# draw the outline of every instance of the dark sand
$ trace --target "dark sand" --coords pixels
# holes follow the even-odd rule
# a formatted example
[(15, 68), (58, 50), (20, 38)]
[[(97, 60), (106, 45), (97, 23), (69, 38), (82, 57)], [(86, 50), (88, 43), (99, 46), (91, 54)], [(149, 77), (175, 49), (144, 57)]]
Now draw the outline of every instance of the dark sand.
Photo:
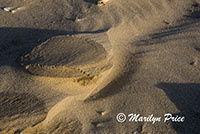
[[(200, 4), (200, 0), (112, 0), (100, 2), (92, 0), (0, 0), (0, 36), (0, 134), (177, 134), (199, 134), (200, 124)], [(120, 123), (116, 120), (117, 113), (123, 113), (127, 115), (131, 113), (139, 114), (142, 116), (147, 116), (152, 114), (157, 117), (162, 117), (161, 121), (154, 124), (151, 122), (128, 122), (128, 116), (126, 122)], [(180, 116), (185, 117), (185, 121), (181, 123), (170, 121), (164, 122), (164, 114), (170, 113), (174, 116)]]

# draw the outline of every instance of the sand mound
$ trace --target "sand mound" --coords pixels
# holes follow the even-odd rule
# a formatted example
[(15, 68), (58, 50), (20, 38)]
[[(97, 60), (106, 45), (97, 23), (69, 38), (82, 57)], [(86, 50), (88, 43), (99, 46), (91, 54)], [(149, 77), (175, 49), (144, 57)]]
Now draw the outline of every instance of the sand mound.
[(29, 53), (24, 56), (21, 57), (19, 63), (28, 71), (32, 74), (41, 76), (60, 77), (74, 77), (87, 76), (91, 76), (106, 70), (110, 68), (111, 67), (111, 63), (109, 63), (108, 58), (108, 54), (107, 52), (102, 45), (97, 43), (94, 41), (86, 39), (73, 36), (56, 36), (58, 37), (53, 37), (40, 45), (36, 47)]
[[(24, 125), (21, 131), (22, 134), (86, 134), (135, 134), (139, 133), (144, 134), (171, 134), (175, 133), (186, 134), (198, 134), (200, 121), (198, 120), (200, 116), (199, 109), (199, 85), (200, 81), (199, 62), (200, 57), (199, 50), (199, 25), (199, 16), (200, 6), (197, 0), (111, 0), (102, 6), (98, 6), (98, 0), (49, 0), (43, 1), (37, 0), (23, 11), (12, 14), (4, 11), (0, 11), (3, 17), (0, 20), (0, 24), (8, 26), (18, 26), (52, 30), (51, 38), (44, 42), (38, 46), (32, 44), (37, 44), (38, 36), (29, 42), (29, 38), (22, 38), (16, 39), (28, 45), (19, 46), (15, 46), (14, 53), (8, 49), (4, 53), (3, 61), (0, 67), (0, 77), (5, 78), (1, 81), (2, 91), (12, 90), (4, 85), (11, 84), (14, 89), (31, 94), (37, 94), (47, 108), (48, 112), (45, 119), (35, 123), (28, 128)], [(166, 113), (179, 114), (186, 117), (186, 121), (182, 123), (169, 122), (165, 123), (163, 121), (153, 124), (150, 122), (129, 122), (128, 120), (123, 123), (117, 122), (116, 115), (122, 112), (127, 115), (131, 113), (137, 113), (143, 116), (153, 115), (161, 118)], [(102, 74), (95, 84), (87, 86), (81, 86), (75, 83), (70, 83), (68, 78), (75, 77), (83, 77), (78, 80), (89, 80), (98, 74)], [(26, 69), (24, 70), (34, 75), (25, 74), (15, 63), (15, 57), (19, 57), (20, 52), (23, 56), (16, 61)], [(68, 35), (70, 33), (77, 36), (62, 36), (52, 35), (56, 30), (66, 30), (62, 34)], [(28, 54), (24, 55), (24, 49), (31, 44), (34, 48)], [(4, 41), (2, 46), (0, 46), (0, 50), (4, 51), (7, 40), (0, 39)], [(112, 44), (111, 51), (108, 52), (104, 44)], [(13, 113), (5, 110), (5, 116)], [(11, 40), (8, 35), (3, 34), (6, 39)], [(40, 76), (49, 76), (47, 77), (35, 77), (35, 75)], [(106, 41), (103, 43), (97, 43), (97, 41)], [(0, 125), (0, 129), (7, 130)], [(6, 123), (13, 124), (12, 120)], [(28, 101), (32, 101), (26, 98), (23, 98)], [(109, 39), (104, 40), (104, 36)], [(31, 78), (27, 83), (27, 78)], [(33, 107), (28, 107), (27, 111)], [(20, 90), (25, 88), (29, 90)], [(9, 61), (5, 60), (7, 57)]]

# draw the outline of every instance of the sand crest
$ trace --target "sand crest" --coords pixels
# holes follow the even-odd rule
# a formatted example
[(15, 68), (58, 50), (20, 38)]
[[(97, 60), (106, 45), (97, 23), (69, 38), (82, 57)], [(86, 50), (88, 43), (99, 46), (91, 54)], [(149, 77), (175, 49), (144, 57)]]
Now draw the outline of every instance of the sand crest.
[(35, 48), (29, 53), (21, 57), (19, 63), (20, 64), (28, 71), (32, 74), (41, 76), (60, 77), (70, 77), (91, 76), (97, 74), (110, 68), (112, 65), (108, 60), (108, 54), (107, 52), (102, 45), (91, 40), (73, 36), (56, 36), (58, 37), (53, 37)]
[[(0, 0), (0, 7), (0, 98), (0, 134), (173, 134), (177, 133), (182, 134), (199, 134), (200, 118), (200, 42), (200, 0), (194, 0), (74, 0), (4, 0)], [(180, 123), (172, 120), (164, 122), (164, 115), (167, 113), (174, 117), (180, 116), (185, 117), (185, 121)], [(142, 117), (140, 121), (128, 120), (129, 115), (139, 114)], [(158, 117), (159, 121), (153, 122), (143, 121), (143, 117), (152, 117)], [(13, 13), (12, 9), (20, 9)]]

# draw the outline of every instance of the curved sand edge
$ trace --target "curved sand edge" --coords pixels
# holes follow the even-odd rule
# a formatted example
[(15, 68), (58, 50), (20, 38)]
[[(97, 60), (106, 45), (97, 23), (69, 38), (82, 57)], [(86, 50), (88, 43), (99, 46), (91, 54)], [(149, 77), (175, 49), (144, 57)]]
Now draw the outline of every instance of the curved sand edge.
[(94, 41), (82, 38), (75, 36), (57, 36), (49, 39), (43, 43), (33, 49), (32, 51), (25, 55), (20, 57), (18, 61), (18, 63), (24, 67), (27, 71), (34, 75), (52, 77), (64, 77), (68, 78), (73, 77), (91, 77), (110, 68), (111, 68), (112, 64), (108, 58), (108, 55), (106, 51), (102, 46), (102, 45), (97, 43)]
[[(111, 17), (105, 17), (103, 21), (97, 17), (94, 21), (98, 21), (98, 25), (94, 22), (94, 26), (101, 26), (109, 22), (114, 23), (111, 29), (109, 29), (107, 33), (110, 41), (113, 47), (113, 65), (111, 69), (106, 71), (93, 89), (87, 89), (84, 95), (73, 96), (64, 98), (55, 104), (49, 111), (45, 120), (37, 125), (29, 128), (21, 134), (32, 133), (47, 133), (64, 134), (69, 131), (75, 134), (79, 133), (88, 134), (92, 134), (97, 133), (101, 134), (136, 133), (165, 133), (163, 132), (175, 133), (175, 131), (170, 124), (158, 124), (158, 127), (144, 123), (138, 124), (130, 124), (126, 122), (126, 128), (116, 121), (115, 117), (118, 112), (136, 112), (145, 115), (152, 113), (159, 115), (168, 111), (175, 113), (183, 109), (177, 106), (171, 102), (169, 97), (164, 92), (164, 90), (158, 89), (154, 84), (163, 81), (192, 81), (198, 77), (194, 77), (188, 80), (185, 76), (188, 72), (184, 71), (186, 74), (181, 71), (181, 76), (177, 70), (183, 67), (177, 65), (176, 59), (182, 57), (180, 61), (184, 63), (185, 57), (184, 55), (177, 56), (175, 50), (182, 50), (184, 47), (176, 46), (176, 49), (169, 47), (173, 45), (170, 44), (165, 47), (159, 39), (166, 34), (161, 32), (154, 35), (158, 35), (158, 40), (153, 40), (144, 39), (140, 40), (141, 36), (154, 33), (153, 30), (168, 26), (174, 23), (174, 27), (176, 27), (176, 20), (186, 13), (186, 7), (190, 8), (191, 2), (187, 1), (153, 1), (138, 0), (134, 1), (126, 1), (126, 2), (118, 0), (117, 2), (110, 1), (110, 3), (102, 7), (102, 11)], [(185, 43), (179, 34), (177, 38), (178, 38), (183, 46), (187, 45), (189, 41)], [(169, 65), (173, 72), (174, 73), (166, 72), (168, 65)], [(161, 46), (157, 45), (149, 46), (148, 45), (153, 41), (153, 44), (162, 44)], [(84, 27), (84, 21), (79, 24)], [(163, 59), (169, 59), (166, 64)], [(186, 70), (192, 69), (186, 65), (186, 66)], [(174, 43), (174, 39), (170, 35), (170, 38)], [(196, 76), (191, 72), (189, 72), (191, 76)], [(140, 43), (147, 46), (138, 46)], [(112, 9), (120, 9), (119, 12)], [(164, 37), (163, 42), (167, 41)], [(186, 25), (185, 29), (189, 31)], [(172, 33), (174, 33), (174, 29), (172, 28)], [(166, 49), (169, 53), (165, 53)], [(168, 42), (169, 37), (166, 37)], [(172, 100), (174, 99), (172, 95)]]

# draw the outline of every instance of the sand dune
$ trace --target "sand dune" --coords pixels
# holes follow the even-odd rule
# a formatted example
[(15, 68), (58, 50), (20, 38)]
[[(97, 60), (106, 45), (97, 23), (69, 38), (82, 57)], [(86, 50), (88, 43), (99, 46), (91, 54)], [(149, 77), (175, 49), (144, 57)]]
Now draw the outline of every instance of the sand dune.
[[(101, 45), (87, 39), (75, 37), (67, 36), (58, 36), (52, 38), (33, 49), (31, 52), (21, 57), (20, 61), (19, 59), (19, 64), (20, 64), (27, 70), (32, 74), (41, 76), (58, 77), (91, 77), (97, 75), (99, 72), (104, 71), (110, 68), (111, 67), (111, 63), (109, 63), (108, 55), (104, 47)], [(54, 45), (57, 44), (56, 46)]]
[[(198, 134), (200, 123), (200, 101), (199, 97), (200, 93), (200, 54), (199, 21), (200, 1), (196, 0), (125, 0), (102, 0), (98, 1), (94, 0), (48, 0), (44, 1), (40, 0), (14, 0), (1, 0), (0, 5), (1, 9), (0, 30), (0, 114), (0, 134), (164, 134), (170, 134), (174, 133), (187, 134)], [(117, 122), (116, 117), (117, 113), (136, 113), (145, 116), (152, 114), (156, 116), (162, 116), (166, 113), (177, 115), (185, 116), (186, 120), (184, 123), (166, 122), (161, 121), (154, 124), (147, 122), (127, 122), (121, 123)]]

